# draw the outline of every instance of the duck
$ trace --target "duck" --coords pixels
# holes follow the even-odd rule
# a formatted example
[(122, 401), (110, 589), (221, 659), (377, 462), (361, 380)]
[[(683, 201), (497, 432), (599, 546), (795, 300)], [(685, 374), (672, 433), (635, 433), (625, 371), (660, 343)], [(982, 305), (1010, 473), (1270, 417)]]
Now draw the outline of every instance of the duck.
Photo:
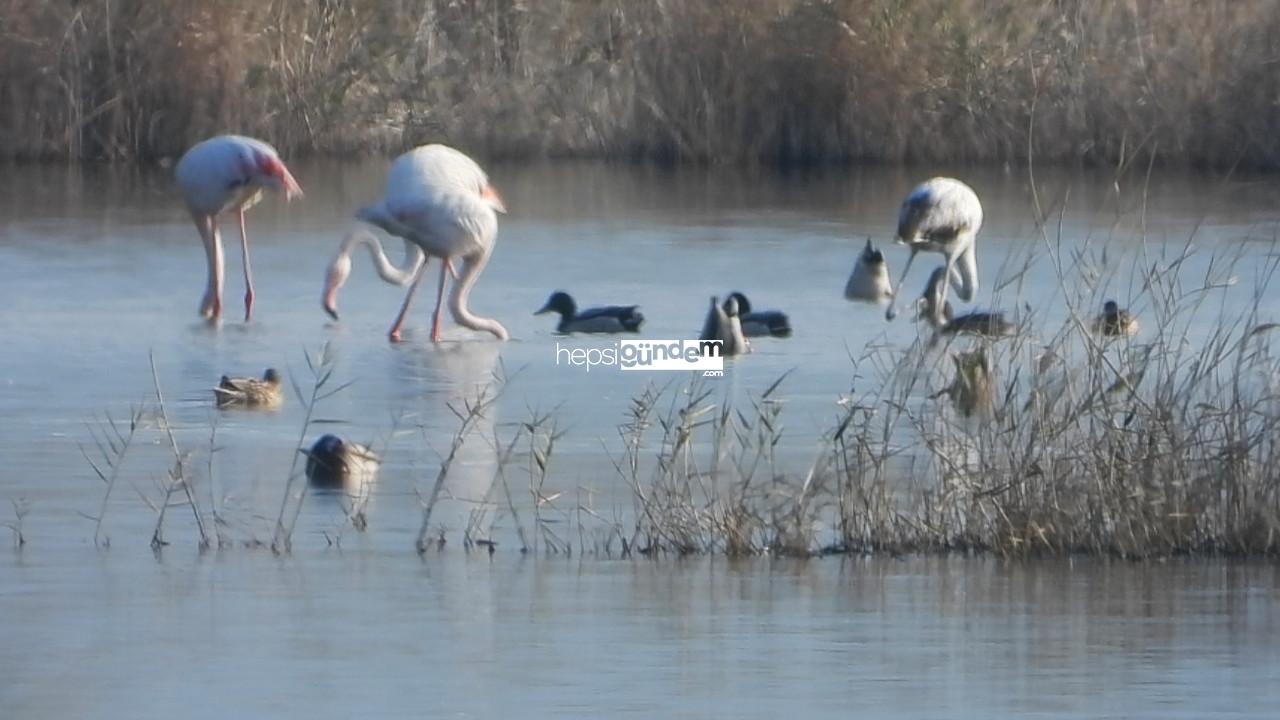
[(736, 302), (742, 331), (744, 337), (771, 337), (786, 338), (791, 336), (792, 330), (788, 317), (784, 312), (776, 310), (759, 310), (753, 311), (750, 302), (742, 292), (734, 291), (729, 294), (725, 302), (725, 311), (731, 300)]
[(873, 245), (871, 238), (868, 238), (864, 249), (858, 258), (845, 286), (844, 297), (849, 301), (883, 304), (891, 300), (893, 296), (888, 267), (883, 252)]
[(609, 333), (638, 332), (645, 319), (642, 313), (638, 312), (638, 305), (596, 307), (578, 311), (576, 301), (565, 291), (555, 291), (548, 299), (542, 308), (533, 314), (537, 315), (555, 311), (561, 316), (556, 331), (563, 334), (576, 333)]
[(376, 473), (380, 462), (379, 458), (365, 445), (345, 440), (333, 434), (325, 434), (316, 440), (309, 450), (305, 452), (307, 459), (305, 473), (310, 484), (314, 487), (324, 489), (342, 489), (354, 484), (367, 482)]
[(944, 335), (968, 334), (989, 337), (1002, 337), (1017, 334), (1018, 325), (1006, 319), (1004, 312), (989, 312), (977, 311), (956, 316), (949, 301), (943, 301), (939, 308), (940, 291), (945, 285), (946, 268), (941, 266), (933, 271), (924, 292), (918, 302), (918, 318), (927, 320), (937, 333)]
[(988, 337), (1005, 337), (1015, 335), (1018, 330), (1018, 325), (1008, 320), (1003, 312), (990, 312), (976, 311), (956, 316), (949, 301), (944, 304), (941, 316), (941, 325), (934, 328), (943, 335), (967, 334)]
[(1103, 311), (1097, 316), (1092, 325), (1093, 332), (1101, 335), (1114, 337), (1125, 336), (1133, 336), (1138, 333), (1140, 328), (1137, 318), (1127, 310), (1121, 309), (1114, 300), (1107, 300), (1104, 304)]
[(280, 375), (276, 369), (268, 367), (262, 378), (222, 376), (219, 385), (213, 389), (216, 403), (219, 408), (236, 407), (255, 407), (272, 408), (277, 407), (282, 403), (283, 395)]
[(744, 334), (737, 299), (731, 295), (722, 306), (716, 296), (711, 296), (709, 310), (699, 340), (717, 340), (721, 342), (721, 354), (726, 357), (750, 352), (750, 345)]
[(932, 396), (934, 398), (944, 395), (948, 395), (954, 408), (962, 417), (970, 418), (976, 415), (989, 416), (993, 407), (994, 385), (992, 379), (992, 371), (984, 349), (980, 349), (970, 352), (956, 353), (951, 356), (955, 370), (955, 375), (950, 385)]

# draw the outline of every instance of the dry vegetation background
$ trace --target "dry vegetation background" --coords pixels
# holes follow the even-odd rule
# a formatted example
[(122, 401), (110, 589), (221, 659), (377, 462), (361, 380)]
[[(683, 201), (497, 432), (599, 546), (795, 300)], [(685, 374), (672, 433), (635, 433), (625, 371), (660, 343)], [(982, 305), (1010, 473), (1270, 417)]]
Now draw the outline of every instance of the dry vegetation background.
[(756, 0), (737, 2), (686, 0), (221, 0), (0, 0), (0, 158), (128, 159), (174, 155), (202, 137), (230, 130), (268, 138), (285, 152), (347, 153), (443, 140), (489, 156), (572, 155), (779, 163), (852, 160), (1001, 161), (1026, 157), (1117, 163), (1144, 156), (1209, 165), (1280, 166), (1280, 3), (1270, 0)]

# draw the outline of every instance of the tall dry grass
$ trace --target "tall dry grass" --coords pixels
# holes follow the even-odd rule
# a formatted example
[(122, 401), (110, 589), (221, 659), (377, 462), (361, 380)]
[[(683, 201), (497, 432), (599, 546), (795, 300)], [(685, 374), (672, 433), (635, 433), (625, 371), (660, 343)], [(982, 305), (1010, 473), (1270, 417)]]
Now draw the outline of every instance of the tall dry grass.
[[(910, 348), (871, 346), (854, 363), (860, 391), (846, 394), (809, 467), (773, 461), (785, 384), (774, 383), (744, 410), (730, 408), (699, 384), (638, 395), (621, 430), (625, 450), (614, 464), (636, 501), (631, 547), (643, 552), (757, 554), (992, 552), (1003, 555), (1099, 555), (1141, 559), (1182, 554), (1275, 555), (1280, 549), (1280, 361), (1272, 350), (1280, 325), (1261, 321), (1258, 304), (1244, 311), (1222, 304), (1223, 287), (1245, 272), (1261, 289), (1274, 279), (1280, 260), (1257, 266), (1215, 256), (1206, 274), (1196, 277), (1184, 268), (1191, 254), (1186, 250), (1143, 259), (1131, 285), (1147, 326), (1137, 338), (1105, 338), (1090, 331), (1106, 283), (1095, 256), (1050, 254), (1061, 274), (1066, 306), (1021, 310), (1022, 333), (998, 340), (960, 336), (938, 344), (926, 333)], [(978, 352), (989, 359), (989, 387), (977, 412), (953, 391), (966, 364), (947, 357), (974, 358)]]
[(1280, 164), (1280, 6), (1268, 0), (1171, 0), (1155, 3), (1102, 0), (771, 0), (711, 4), (689, 0), (466, 0), (311, 2), (229, 0), (199, 4), (180, 0), (0, 0), (0, 157), (83, 159), (171, 156), (213, 132), (236, 131), (268, 138), (288, 153), (395, 149), (439, 139), (488, 155), (579, 155), (780, 163), (852, 160), (1003, 161), (1025, 157), (1121, 164), (1144, 157), (1226, 166)]

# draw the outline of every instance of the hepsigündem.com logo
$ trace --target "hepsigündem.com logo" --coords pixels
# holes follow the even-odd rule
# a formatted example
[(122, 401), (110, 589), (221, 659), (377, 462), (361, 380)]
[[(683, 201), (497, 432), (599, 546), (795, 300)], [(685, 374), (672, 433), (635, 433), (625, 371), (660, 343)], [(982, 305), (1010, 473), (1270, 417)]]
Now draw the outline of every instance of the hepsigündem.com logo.
[(588, 372), (597, 367), (614, 367), (626, 371), (704, 371), (704, 375), (722, 375), (724, 365), (721, 340), (623, 340), (603, 347), (562, 347), (558, 341), (556, 347), (556, 364), (585, 368)]

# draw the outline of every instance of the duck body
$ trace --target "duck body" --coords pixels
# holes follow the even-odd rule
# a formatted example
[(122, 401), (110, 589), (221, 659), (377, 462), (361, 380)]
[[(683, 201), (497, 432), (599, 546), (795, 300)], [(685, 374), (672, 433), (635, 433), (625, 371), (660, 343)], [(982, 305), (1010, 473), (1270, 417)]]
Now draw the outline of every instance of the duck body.
[(550, 296), (546, 303), (536, 314), (555, 312), (561, 316), (556, 329), (560, 334), (581, 333), (591, 333), (604, 334), (630, 332), (638, 332), (645, 319), (638, 309), (639, 305), (621, 306), (602, 306), (578, 311), (576, 303), (568, 293), (558, 290)]
[(883, 252), (875, 247), (869, 237), (865, 247), (859, 256), (845, 287), (844, 296), (848, 301), (882, 304), (891, 300), (893, 296), (888, 267)]
[(236, 377), (222, 376), (219, 385), (213, 389), (216, 403), (219, 408), (238, 407), (255, 407), (272, 408), (277, 407), (282, 403), (283, 395), (280, 376), (274, 368), (268, 368), (262, 378)]
[(792, 336), (792, 329), (787, 314), (778, 310), (753, 310), (749, 300), (743, 293), (734, 291), (728, 296), (723, 307), (728, 312), (728, 305), (731, 300), (737, 303), (737, 317), (744, 337), (771, 337), (786, 338)]
[(951, 385), (939, 393), (948, 395), (955, 409), (962, 417), (989, 416), (993, 406), (994, 388), (991, 367), (984, 351), (980, 349), (972, 352), (953, 354), (952, 358), (955, 369), (955, 375)]
[(972, 312), (959, 316), (953, 316), (949, 302), (944, 308), (944, 324), (938, 329), (942, 334), (947, 335), (969, 334), (990, 337), (1005, 337), (1015, 335), (1018, 330), (1018, 325), (1008, 320), (1003, 312), (986, 312), (980, 311)]
[(1127, 311), (1119, 308), (1115, 301), (1108, 300), (1104, 305), (1103, 312), (1094, 320), (1092, 328), (1094, 333), (1106, 336), (1113, 337), (1134, 336), (1139, 332), (1140, 326), (1136, 317)]
[(942, 292), (946, 282), (946, 267), (938, 267), (932, 273), (925, 290), (918, 302), (918, 317), (926, 319), (939, 335), (951, 335), (966, 334), (990, 337), (1000, 337), (1013, 335), (1018, 332), (1018, 325), (1008, 320), (1003, 312), (976, 311), (955, 317), (951, 303), (942, 299)]
[(362, 485), (376, 473), (380, 462), (376, 455), (365, 445), (344, 440), (330, 433), (319, 438), (307, 452), (306, 475), (311, 486), (323, 489), (343, 489), (357, 484)]

